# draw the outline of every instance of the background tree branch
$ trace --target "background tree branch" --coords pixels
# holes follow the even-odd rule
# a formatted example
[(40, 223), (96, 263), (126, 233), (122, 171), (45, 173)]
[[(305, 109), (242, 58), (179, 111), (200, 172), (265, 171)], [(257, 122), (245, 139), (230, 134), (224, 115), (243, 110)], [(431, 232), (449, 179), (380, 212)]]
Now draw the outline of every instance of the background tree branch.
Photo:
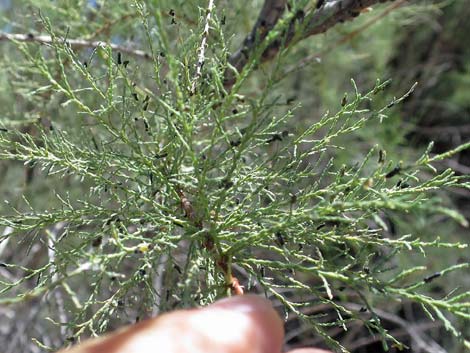
[[(391, 0), (332, 0), (324, 2), (319, 2), (320, 6), (305, 13), (298, 10), (283, 36), (272, 43), (264, 52), (261, 57), (262, 62), (269, 61), (277, 55), (283, 45), (287, 46), (292, 45), (295, 37), (296, 42), (317, 34), (323, 33), (338, 24), (356, 18), (362, 12), (371, 6)], [(281, 17), (286, 7), (286, 1), (276, 0), (266, 0), (262, 8), (258, 19), (251, 32), (245, 39), (241, 47), (234, 53), (230, 57), (228, 62), (239, 72), (243, 69), (250, 59), (256, 48), (266, 37), (269, 32)], [(230, 89), (235, 82), (236, 78), (232, 70), (227, 70), (225, 74), (225, 88)], [(298, 29), (302, 29), (302, 33), (296, 36)]]

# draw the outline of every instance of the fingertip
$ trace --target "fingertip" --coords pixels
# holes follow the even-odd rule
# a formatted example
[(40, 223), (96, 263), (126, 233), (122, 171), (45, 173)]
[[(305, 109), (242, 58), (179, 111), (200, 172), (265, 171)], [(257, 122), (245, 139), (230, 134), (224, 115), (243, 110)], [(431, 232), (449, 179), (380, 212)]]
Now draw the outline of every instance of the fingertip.
[(331, 351), (323, 350), (324, 349), (310, 348), (298, 348), (300, 349), (295, 349), (288, 352), (286, 353), (332, 353)]
[[(251, 295), (243, 295), (222, 299), (203, 310), (226, 310), (243, 315), (248, 319), (248, 327), (244, 328), (250, 333), (242, 335), (238, 344), (240, 348), (237, 352), (268, 353), (280, 352), (283, 344), (284, 336), (283, 322), (268, 300), (259, 296)], [(237, 329), (237, 323), (233, 323), (231, 329)]]

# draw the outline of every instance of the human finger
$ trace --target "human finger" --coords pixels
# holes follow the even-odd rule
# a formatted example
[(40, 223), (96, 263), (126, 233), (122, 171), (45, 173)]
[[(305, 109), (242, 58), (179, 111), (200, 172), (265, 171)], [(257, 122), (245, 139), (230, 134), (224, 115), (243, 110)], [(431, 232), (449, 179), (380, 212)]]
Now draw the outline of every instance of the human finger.
[(90, 340), (68, 351), (68, 353), (170, 353), (280, 353), (284, 335), (282, 322), (268, 300), (252, 295), (244, 295), (221, 300), (203, 309), (181, 310), (159, 316), (133, 325), (96, 339)]

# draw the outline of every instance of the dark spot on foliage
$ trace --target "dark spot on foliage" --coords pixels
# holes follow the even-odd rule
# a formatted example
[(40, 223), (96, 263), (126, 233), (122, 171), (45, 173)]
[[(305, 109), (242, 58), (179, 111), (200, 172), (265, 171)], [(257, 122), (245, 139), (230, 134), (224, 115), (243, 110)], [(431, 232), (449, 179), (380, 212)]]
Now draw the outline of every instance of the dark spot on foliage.
[(394, 168), (389, 172), (385, 175), (386, 180), (387, 179), (391, 178), (400, 173), (401, 169), (401, 167), (399, 166), (397, 166)]
[(379, 154), (378, 163), (382, 164), (383, 162), (384, 164), (385, 158), (385, 151), (383, 150), (379, 150)]
[(166, 152), (162, 152), (164, 153), (155, 154), (155, 159), (160, 159), (164, 158), (168, 156), (168, 153)]
[(99, 236), (93, 240), (92, 245), (93, 247), (97, 247), (101, 245), (102, 243), (102, 236)]
[(137, 93), (132, 93), (132, 95), (135, 101), (139, 101)]
[(174, 266), (173, 266), (176, 271), (180, 274), (182, 273), (181, 269), (178, 264), (175, 263)]
[(290, 203), (293, 204), (297, 202), (297, 195), (295, 194), (291, 194)]
[(122, 56), (121, 52), (118, 52), (117, 55), (117, 64), (120, 65), (122, 64)]
[(287, 104), (289, 105), (290, 104), (294, 102), (297, 98), (296, 96), (292, 96), (292, 97), (287, 98), (286, 103)]
[(439, 272), (437, 272), (433, 274), (424, 278), (423, 281), (426, 283), (428, 283), (437, 278), (441, 276), (441, 273)]
[(240, 145), (241, 144), (241, 140), (239, 139), (235, 140), (230, 141), (230, 146), (232, 147), (236, 147)]
[(266, 143), (271, 143), (275, 141), (282, 141), (282, 139), (281, 135), (276, 133), (277, 134), (273, 134), (270, 138), (266, 140)]
[(127, 67), (130, 62), (129, 60), (125, 60), (123, 63), (123, 65), (126, 69)]
[(285, 245), (285, 241), (283, 235), (279, 231), (275, 233), (277, 242), (278, 245), (283, 246)]
[(234, 184), (231, 180), (225, 179), (223, 179), (220, 185), (220, 187), (225, 188), (223, 189), (228, 189), (232, 187)]

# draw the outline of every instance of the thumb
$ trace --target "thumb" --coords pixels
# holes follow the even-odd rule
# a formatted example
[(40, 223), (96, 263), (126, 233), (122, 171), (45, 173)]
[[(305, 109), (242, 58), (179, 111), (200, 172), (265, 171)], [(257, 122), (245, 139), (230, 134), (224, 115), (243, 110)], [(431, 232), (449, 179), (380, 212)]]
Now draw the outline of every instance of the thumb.
[(224, 299), (202, 309), (180, 310), (138, 323), (102, 337), (88, 341), (68, 351), (67, 353), (169, 353), (280, 353), (284, 335), (282, 322), (268, 300), (252, 295), (244, 295)]

